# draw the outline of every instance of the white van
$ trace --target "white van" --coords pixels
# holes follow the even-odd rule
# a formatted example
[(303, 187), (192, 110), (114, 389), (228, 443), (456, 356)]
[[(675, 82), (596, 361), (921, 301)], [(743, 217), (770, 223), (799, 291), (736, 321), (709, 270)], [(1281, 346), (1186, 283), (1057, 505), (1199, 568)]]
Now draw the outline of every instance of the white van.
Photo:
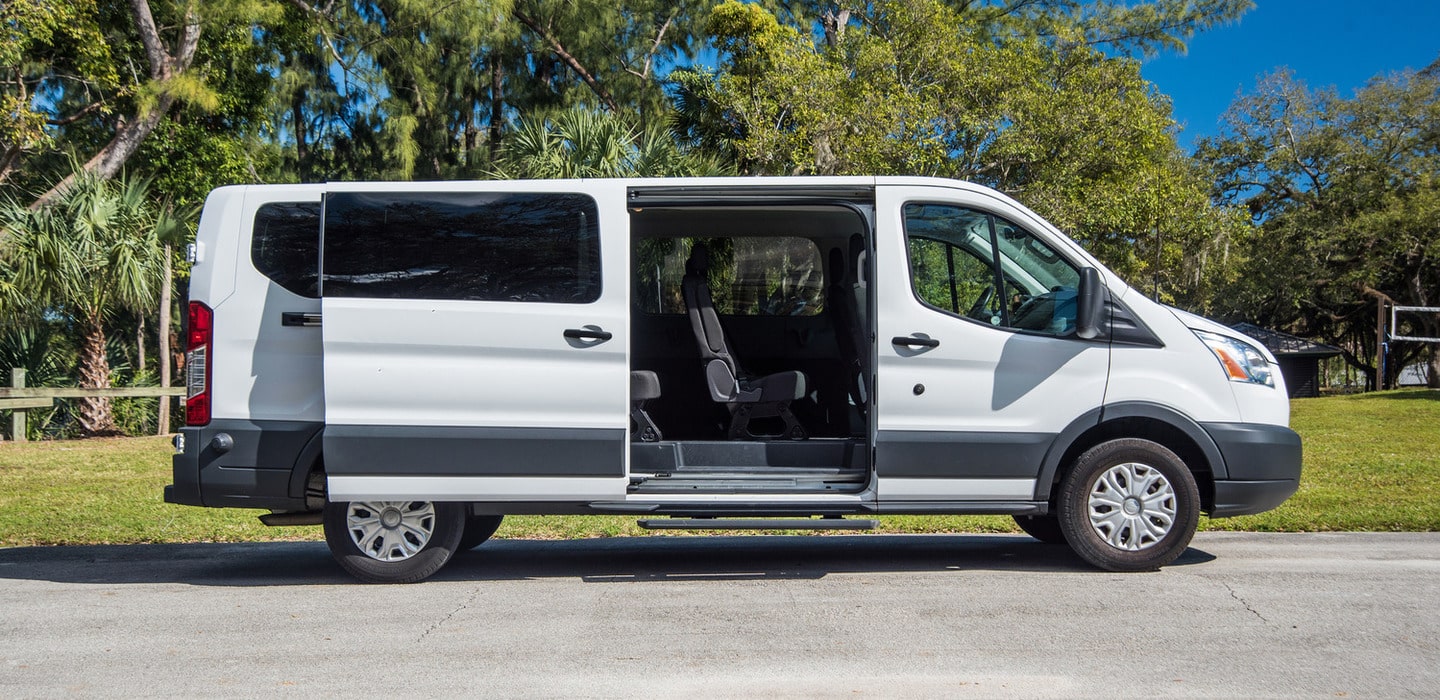
[(414, 582), (435, 573), (456, 551), (483, 543), (506, 514), (630, 514), (653, 528), (867, 528), (876, 514), (1008, 514), (1040, 541), (1067, 542), (1084, 560), (1109, 571), (1151, 570), (1170, 562), (1188, 546), (1201, 512), (1217, 518), (1271, 510), (1297, 490), (1302, 454), (1275, 359), (1260, 344), (1228, 328), (1148, 300), (1026, 207), (985, 187), (942, 179), (845, 177), (362, 183), (224, 187), (209, 195), (194, 246), (188, 332), (188, 425), (177, 438), (168, 503), (268, 509), (266, 524), (323, 524), (330, 548), (344, 569), (367, 581)]

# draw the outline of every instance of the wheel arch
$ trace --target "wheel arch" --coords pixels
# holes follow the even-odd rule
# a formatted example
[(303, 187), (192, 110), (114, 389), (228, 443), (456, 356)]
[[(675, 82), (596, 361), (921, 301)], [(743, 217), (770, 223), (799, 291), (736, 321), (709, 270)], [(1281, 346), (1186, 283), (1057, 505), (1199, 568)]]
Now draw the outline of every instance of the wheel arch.
[(298, 454), (292, 467), (289, 484), (289, 495), (294, 498), (305, 499), (306, 509), (318, 510), (324, 507), (326, 486), (323, 453), (323, 428), (309, 440)]
[(1059, 434), (1047, 453), (1037, 480), (1035, 498), (1053, 504), (1059, 485), (1065, 474), (1065, 466), (1071, 464), (1084, 452), (1105, 441), (1125, 437), (1141, 438), (1161, 444), (1176, 454), (1193, 473), (1200, 493), (1203, 512), (1210, 512), (1215, 506), (1215, 480), (1228, 477), (1222, 454), (1214, 441), (1193, 419), (1166, 406), (1144, 402), (1124, 402), (1110, 405), (1085, 413)]

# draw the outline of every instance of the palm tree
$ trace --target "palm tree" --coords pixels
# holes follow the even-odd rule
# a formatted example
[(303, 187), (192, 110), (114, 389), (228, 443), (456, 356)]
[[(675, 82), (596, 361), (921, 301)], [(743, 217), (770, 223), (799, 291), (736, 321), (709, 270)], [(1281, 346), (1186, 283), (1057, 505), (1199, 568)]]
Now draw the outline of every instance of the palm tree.
[(522, 119), (515, 131), (508, 137), (494, 174), (502, 178), (589, 178), (618, 177), (707, 176), (734, 174), (734, 169), (724, 163), (700, 152), (682, 149), (665, 129), (656, 127), (644, 132), (631, 126), (620, 116), (611, 113), (576, 108), (550, 115)]
[[(115, 310), (149, 311), (153, 306), (165, 272), (160, 236), (176, 224), (146, 199), (148, 180), (107, 181), (96, 174), (78, 171), (72, 185), (55, 201), (32, 210), (12, 198), (0, 205), (0, 223), (8, 232), (5, 250), (0, 251), (0, 264), (8, 279), (8, 288), (0, 289), (0, 303), (9, 308), (24, 304), (67, 320), (80, 336), (78, 367), (80, 386), (88, 388), (110, 387), (110, 370), (106, 349), (105, 321)], [(78, 421), (87, 436), (114, 433), (115, 429), (108, 398), (80, 399)]]

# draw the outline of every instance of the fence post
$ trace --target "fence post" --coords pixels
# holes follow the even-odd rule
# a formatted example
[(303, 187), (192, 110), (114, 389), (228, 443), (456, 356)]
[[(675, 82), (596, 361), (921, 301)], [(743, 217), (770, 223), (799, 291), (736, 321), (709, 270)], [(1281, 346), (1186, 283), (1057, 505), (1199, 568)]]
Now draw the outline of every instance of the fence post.
[[(27, 442), (27, 409), (17, 408), (12, 411), (11, 426), (12, 441), (19, 442)], [(26, 370), (22, 368), (11, 368), (11, 388), (22, 388), (26, 386)]]

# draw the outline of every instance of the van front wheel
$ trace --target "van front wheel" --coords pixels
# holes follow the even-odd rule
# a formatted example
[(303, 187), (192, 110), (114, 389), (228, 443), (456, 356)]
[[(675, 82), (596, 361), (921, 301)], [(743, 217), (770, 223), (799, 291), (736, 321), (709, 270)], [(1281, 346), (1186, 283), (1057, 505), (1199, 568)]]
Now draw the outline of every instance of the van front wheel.
[(1145, 439), (1125, 438), (1104, 442), (1083, 453), (1063, 480), (1057, 501), (1060, 527), (1072, 548), (1082, 559), (1102, 569), (1114, 571), (1150, 571), (1170, 563), (1185, 550), (1197, 529), (1200, 506), (1198, 488), (1191, 472), (1176, 454), (1162, 445)]
[(423, 501), (358, 501), (327, 503), (323, 518), (326, 540), (333, 556), (344, 569), (361, 580), (373, 583), (412, 583), (428, 578), (442, 567), (458, 549), (465, 527), (466, 509), (464, 504)]
[(1052, 513), (1048, 515), (1014, 515), (1013, 518), (1016, 523), (1024, 532), (1042, 543), (1053, 544), (1066, 544), (1066, 540), (1060, 527), (1058, 517)]

